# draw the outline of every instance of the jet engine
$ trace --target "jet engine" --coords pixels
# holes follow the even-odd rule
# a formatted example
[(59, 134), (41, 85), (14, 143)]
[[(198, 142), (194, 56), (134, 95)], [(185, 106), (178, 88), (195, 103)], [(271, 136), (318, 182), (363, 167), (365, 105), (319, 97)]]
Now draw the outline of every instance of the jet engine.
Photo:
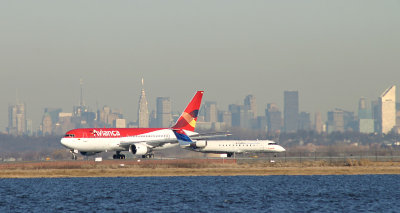
[(137, 155), (145, 155), (149, 150), (147, 146), (143, 144), (134, 144), (129, 147), (129, 150), (132, 154)]
[(201, 140), (203, 141), (197, 141), (195, 142), (195, 146), (198, 148), (202, 148), (207, 146), (207, 141), (205, 140)]

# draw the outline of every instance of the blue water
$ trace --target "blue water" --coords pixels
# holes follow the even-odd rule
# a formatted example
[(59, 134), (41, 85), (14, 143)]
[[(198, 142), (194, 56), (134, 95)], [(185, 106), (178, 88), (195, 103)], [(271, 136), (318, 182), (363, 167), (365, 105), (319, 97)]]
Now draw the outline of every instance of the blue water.
[(400, 175), (355, 175), (353, 176), (249, 176), (227, 177), (154, 177), (132, 178), (62, 178), (18, 179), (0, 179), (0, 212), (64, 212), (68, 211), (79, 212), (245, 212), (331, 212), (335, 211), (346, 212), (400, 212)]

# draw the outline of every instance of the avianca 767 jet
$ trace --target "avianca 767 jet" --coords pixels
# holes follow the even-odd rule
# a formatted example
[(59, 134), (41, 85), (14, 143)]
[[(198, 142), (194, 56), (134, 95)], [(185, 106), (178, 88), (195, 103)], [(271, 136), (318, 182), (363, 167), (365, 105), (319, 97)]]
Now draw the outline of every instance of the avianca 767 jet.
[(173, 130), (182, 130), (188, 135), (201, 138), (202, 137), (209, 137), (206, 135), (201, 135), (195, 132), (194, 131), (203, 94), (203, 91), (198, 91), (195, 95), (184, 111), (178, 119), (175, 125), (170, 128), (86, 128), (69, 130), (61, 140), (61, 144), (69, 149), (73, 156), (73, 160), (77, 158), (76, 154), (80, 153), (83, 155), (93, 155), (105, 151), (114, 151), (117, 153), (112, 157), (115, 159), (124, 159), (126, 156), (120, 153), (122, 151), (128, 151), (135, 155), (142, 156), (142, 158), (149, 158), (154, 157), (153, 150), (163, 149), (179, 144)]

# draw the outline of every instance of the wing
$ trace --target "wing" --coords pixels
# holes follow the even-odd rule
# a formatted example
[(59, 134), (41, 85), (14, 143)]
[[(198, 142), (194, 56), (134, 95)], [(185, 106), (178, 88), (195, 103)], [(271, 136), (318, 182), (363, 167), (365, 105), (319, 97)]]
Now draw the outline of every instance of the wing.
[(122, 147), (127, 148), (131, 145), (142, 143), (143, 143), (150, 147), (151, 148), (161, 147), (166, 144), (177, 143), (178, 143), (177, 139), (175, 138), (171, 138), (173, 139), (168, 139), (147, 141), (121, 141), (119, 146)]
[(228, 132), (217, 132), (213, 133), (201, 133), (194, 135), (193, 135), (189, 137), (193, 140), (203, 140), (211, 138), (224, 137), (226, 137), (232, 135)]

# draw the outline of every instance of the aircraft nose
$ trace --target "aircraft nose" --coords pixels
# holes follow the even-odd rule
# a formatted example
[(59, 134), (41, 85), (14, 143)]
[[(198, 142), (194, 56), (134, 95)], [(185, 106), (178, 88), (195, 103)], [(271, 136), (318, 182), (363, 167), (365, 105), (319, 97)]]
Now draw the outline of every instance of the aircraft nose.
[(69, 148), (67, 139), (63, 138), (61, 140), (61, 144), (66, 147)]
[(279, 151), (282, 152), (286, 151), (285, 148), (284, 148), (281, 146), (280, 145)]

